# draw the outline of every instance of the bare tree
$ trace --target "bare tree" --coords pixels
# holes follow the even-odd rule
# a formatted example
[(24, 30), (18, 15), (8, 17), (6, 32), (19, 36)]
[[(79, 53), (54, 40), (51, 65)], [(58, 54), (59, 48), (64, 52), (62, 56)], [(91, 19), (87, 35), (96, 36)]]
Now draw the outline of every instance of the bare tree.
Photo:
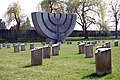
[(40, 8), (41, 10), (42, 11), (43, 11), (51, 13), (60, 13), (64, 12), (64, 10), (62, 4), (60, 0), (44, 0), (38, 4), (37, 7), (40, 12)]
[(16, 22), (16, 26), (15, 24), (17, 34), (16, 35), (16, 40), (18, 38), (19, 30), (20, 32), (20, 27), (24, 17), (26, 17), (22, 14), (22, 10), (21, 7), (18, 2), (16, 2), (14, 3), (9, 5), (7, 9), (6, 14), (5, 14), (8, 25), (13, 22)]
[(101, 1), (102, 0), (69, 0), (66, 2), (67, 8), (67, 12), (74, 13), (76, 13), (78, 17), (78, 19), (77, 23), (82, 27), (84, 34), (85, 39), (88, 39), (88, 34), (87, 30), (90, 26), (92, 24), (96, 24), (96, 21), (93, 15), (96, 14), (100, 13), (98, 11), (97, 13), (97, 9), (96, 11), (97, 7)]
[(114, 17), (112, 18), (113, 20), (111, 21), (115, 23), (115, 38), (118, 38), (118, 34), (117, 36), (118, 32), (118, 26), (120, 18), (120, 1), (119, 0), (115, 1), (117, 0), (111, 0), (109, 6), (110, 4), (110, 8), (111, 6), (109, 13), (112, 15), (109, 17)]

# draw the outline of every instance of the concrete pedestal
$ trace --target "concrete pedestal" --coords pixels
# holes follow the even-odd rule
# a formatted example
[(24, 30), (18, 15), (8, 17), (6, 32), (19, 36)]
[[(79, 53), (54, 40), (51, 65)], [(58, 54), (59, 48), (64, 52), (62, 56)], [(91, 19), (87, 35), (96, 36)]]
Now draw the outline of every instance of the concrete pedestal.
[(111, 48), (101, 48), (97, 50), (96, 49), (95, 55), (95, 59), (96, 63), (95, 61), (96, 65), (96, 73), (97, 75), (101, 75), (105, 74), (112, 73), (112, 65), (111, 60), (112, 62), (111, 57)]
[(34, 65), (32, 66), (37, 65), (42, 65), (43, 61), (42, 48), (40, 47), (36, 48), (35, 48), (31, 50), (31, 65)]

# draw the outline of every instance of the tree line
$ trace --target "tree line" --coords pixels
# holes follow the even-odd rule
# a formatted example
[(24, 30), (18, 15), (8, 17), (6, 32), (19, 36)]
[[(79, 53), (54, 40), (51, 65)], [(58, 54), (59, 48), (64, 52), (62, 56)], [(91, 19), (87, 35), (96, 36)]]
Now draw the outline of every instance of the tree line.
[[(88, 39), (88, 28), (95, 25), (99, 28), (101, 32), (104, 31), (110, 32), (109, 31), (110, 26), (113, 26), (110, 24), (112, 21), (115, 27), (116, 35), (115, 33), (115, 38), (117, 38), (117, 34), (119, 21), (120, 17), (120, 1), (118, 0), (114, 1), (112, 0), (108, 2), (108, 6), (103, 0), (43, 0), (42, 2), (38, 3), (37, 7), (37, 11), (42, 11), (52, 13), (72, 13), (77, 15), (77, 18), (76, 23), (79, 24), (80, 28), (81, 26), (84, 34), (85, 39)], [(16, 23), (15, 28), (16, 26), (16, 30), (18, 33), (22, 25), (23, 27), (21, 28), (24, 28), (29, 25), (30, 27), (30, 22), (28, 17), (26, 21), (24, 19), (26, 16), (22, 14), (21, 6), (20, 6), (18, 2), (16, 2), (14, 3), (9, 5), (6, 12), (7, 21), (8, 25), (12, 22), (15, 21)], [(94, 28), (93, 26), (92, 28)]]

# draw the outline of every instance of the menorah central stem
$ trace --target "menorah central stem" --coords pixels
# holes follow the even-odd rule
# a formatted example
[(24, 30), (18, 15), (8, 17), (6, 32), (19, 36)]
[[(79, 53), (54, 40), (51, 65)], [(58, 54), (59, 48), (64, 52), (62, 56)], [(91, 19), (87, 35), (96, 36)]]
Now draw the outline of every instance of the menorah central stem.
[(60, 25), (59, 24), (59, 20), (57, 20), (57, 26), (56, 24), (57, 28), (57, 42), (60, 42), (60, 30), (59, 29)]

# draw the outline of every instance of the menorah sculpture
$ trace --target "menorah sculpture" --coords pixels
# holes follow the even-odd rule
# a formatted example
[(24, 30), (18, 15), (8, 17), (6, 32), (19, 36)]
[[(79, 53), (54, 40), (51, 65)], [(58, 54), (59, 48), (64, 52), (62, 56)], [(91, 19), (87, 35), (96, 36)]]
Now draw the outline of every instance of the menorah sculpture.
[(76, 22), (76, 15), (74, 14), (67, 14), (55, 13), (39, 12), (34, 12), (30, 15), (32, 15), (32, 20), (36, 30), (39, 34), (45, 38), (46, 38), (46, 43), (52, 42), (54, 43), (63, 42), (67, 36), (69, 36), (72, 32), (75, 26)]

